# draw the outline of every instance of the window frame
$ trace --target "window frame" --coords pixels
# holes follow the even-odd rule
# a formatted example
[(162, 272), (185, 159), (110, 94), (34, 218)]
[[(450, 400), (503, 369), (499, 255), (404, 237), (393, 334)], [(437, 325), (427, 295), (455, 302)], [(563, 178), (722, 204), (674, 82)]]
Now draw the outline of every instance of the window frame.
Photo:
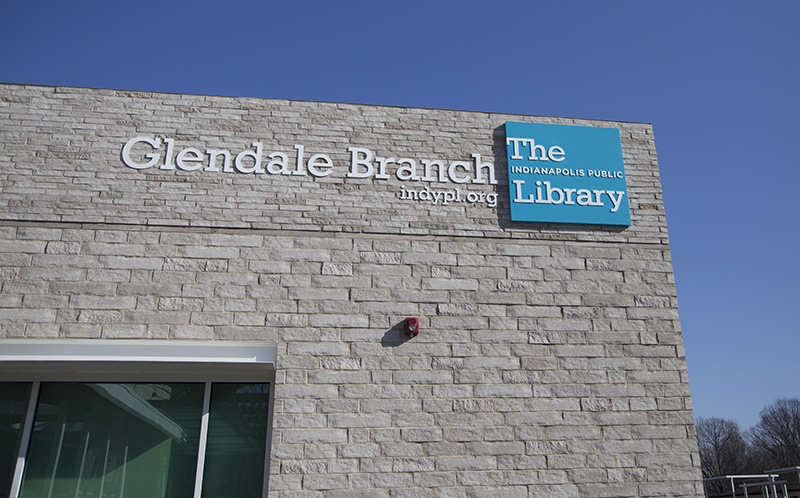
[(262, 491), (262, 497), (267, 498), (274, 400), (275, 366), (278, 346), (274, 343), (226, 341), (107, 340), (89, 339), (2, 339), (0, 343), (0, 382), (26, 382), (32, 384), (11, 487), (10, 498), (17, 498), (20, 491), (40, 388), (43, 382), (99, 382), (103, 383), (128, 382), (188, 382), (204, 384), (204, 397), (198, 458), (195, 479), (194, 498), (200, 498), (205, 460), (211, 386), (215, 383), (239, 382), (246, 383), (269, 383), (267, 434)]

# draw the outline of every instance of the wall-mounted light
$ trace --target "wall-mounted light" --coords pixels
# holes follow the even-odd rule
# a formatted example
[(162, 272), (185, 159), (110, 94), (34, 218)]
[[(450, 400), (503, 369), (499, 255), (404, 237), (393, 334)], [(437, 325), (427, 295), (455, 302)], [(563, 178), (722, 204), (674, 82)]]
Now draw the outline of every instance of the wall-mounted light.
[(420, 330), (419, 323), (419, 319), (415, 317), (405, 318), (404, 329), (406, 335), (415, 336), (419, 334)]

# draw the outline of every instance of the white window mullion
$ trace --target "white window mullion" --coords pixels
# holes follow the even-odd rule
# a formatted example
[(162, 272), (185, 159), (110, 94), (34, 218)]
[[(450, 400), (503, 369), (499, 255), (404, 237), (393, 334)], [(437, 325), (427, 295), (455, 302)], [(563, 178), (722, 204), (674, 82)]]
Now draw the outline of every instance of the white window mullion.
[(34, 381), (32, 385), (22, 434), (18, 456), (9, 496), (15, 498), (19, 496), (26, 458), (31, 436), (36, 408), (37, 407), (41, 381)]
[(201, 424), (201, 429), (199, 442), (194, 493), (194, 498), (200, 498), (202, 491), (202, 485), (206, 450), (209, 420), (211, 388), (211, 381), (206, 381), (205, 386)]
[(265, 457), (263, 473), (262, 488), (262, 498), (268, 498), (268, 485), (270, 473), (271, 444), (274, 408), (274, 389), (275, 383), (269, 385), (268, 398), (267, 425), (265, 447)]

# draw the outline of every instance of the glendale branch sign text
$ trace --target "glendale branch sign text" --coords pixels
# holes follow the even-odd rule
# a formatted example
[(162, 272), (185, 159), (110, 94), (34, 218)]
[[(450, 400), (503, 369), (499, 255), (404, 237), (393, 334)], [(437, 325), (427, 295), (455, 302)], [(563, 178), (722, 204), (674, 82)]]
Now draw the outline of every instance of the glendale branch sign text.
[[(174, 138), (163, 138), (140, 136), (129, 140), (122, 148), (121, 157), (124, 164), (130, 168), (140, 170), (155, 168), (160, 170), (201, 171), (207, 174), (225, 173), (295, 177), (323, 178), (333, 174), (336, 168), (342, 166), (335, 163), (329, 153), (308, 153), (304, 144), (293, 144), (294, 153), (283, 151), (266, 151), (263, 142), (252, 142), (252, 149), (245, 149), (235, 155), (226, 149), (206, 149), (204, 154), (199, 148), (177, 146)], [(469, 190), (470, 185), (496, 185), (494, 164), (483, 160), (478, 153), (469, 154), (469, 160), (444, 161), (437, 159), (417, 159), (406, 157), (378, 157), (371, 149), (360, 147), (347, 147), (348, 160), (344, 178), (383, 181), (391, 180), (393, 176), (399, 181), (410, 183), (401, 187), (398, 196), (399, 200), (424, 202), (437, 206), (446, 206), (452, 203), (479, 204), (493, 208), (497, 206), (497, 193)]]

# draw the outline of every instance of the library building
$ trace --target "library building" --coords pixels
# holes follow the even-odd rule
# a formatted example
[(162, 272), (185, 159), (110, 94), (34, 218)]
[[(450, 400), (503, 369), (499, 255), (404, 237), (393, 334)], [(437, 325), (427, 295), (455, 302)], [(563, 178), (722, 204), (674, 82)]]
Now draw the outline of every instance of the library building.
[(29, 85), (1, 83), (0, 100), (0, 498), (487, 498), (703, 497), (703, 487), (653, 131), (650, 124), (451, 110)]

